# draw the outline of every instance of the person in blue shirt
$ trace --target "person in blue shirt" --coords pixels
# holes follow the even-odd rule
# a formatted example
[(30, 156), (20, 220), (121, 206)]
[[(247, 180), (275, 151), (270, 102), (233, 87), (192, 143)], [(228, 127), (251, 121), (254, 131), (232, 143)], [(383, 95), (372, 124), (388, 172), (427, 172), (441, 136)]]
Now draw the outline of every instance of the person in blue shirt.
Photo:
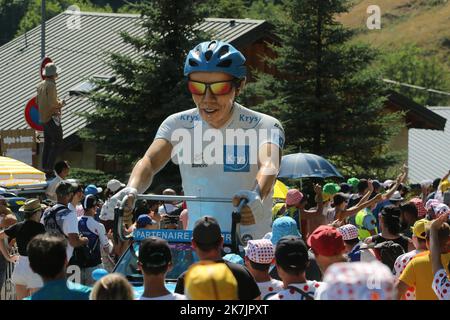
[(45, 233), (37, 236), (30, 241), (27, 248), (30, 266), (33, 271), (41, 276), (44, 286), (33, 294), (23, 300), (89, 300), (91, 289), (83, 285), (67, 281), (66, 276), (67, 261), (66, 248), (67, 244), (64, 238), (55, 236)]

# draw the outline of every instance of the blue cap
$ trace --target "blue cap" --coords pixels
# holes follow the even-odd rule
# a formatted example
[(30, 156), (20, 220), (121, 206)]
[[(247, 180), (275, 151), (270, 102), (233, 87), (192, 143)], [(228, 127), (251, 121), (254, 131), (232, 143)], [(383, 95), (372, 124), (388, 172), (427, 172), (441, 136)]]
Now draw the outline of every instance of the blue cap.
[(96, 195), (102, 192), (103, 190), (103, 189), (92, 184), (90, 184), (85, 188), (84, 193), (86, 195), (91, 195), (89, 194)]
[(244, 265), (244, 261), (242, 257), (236, 254), (228, 254), (224, 256), (223, 259), (228, 261), (234, 263), (242, 265)]
[(151, 225), (156, 224), (156, 221), (152, 220), (151, 217), (146, 214), (143, 214), (139, 216), (136, 222), (136, 227), (139, 228), (143, 228), (147, 226), (147, 225)]
[(271, 239), (270, 239), (273, 245), (276, 245), (281, 238), (285, 236), (296, 236), (301, 237), (301, 235), (297, 227), (297, 225), (296, 221), (292, 218), (287, 216), (283, 216), (278, 218), (274, 220), (272, 227), (272, 234)]

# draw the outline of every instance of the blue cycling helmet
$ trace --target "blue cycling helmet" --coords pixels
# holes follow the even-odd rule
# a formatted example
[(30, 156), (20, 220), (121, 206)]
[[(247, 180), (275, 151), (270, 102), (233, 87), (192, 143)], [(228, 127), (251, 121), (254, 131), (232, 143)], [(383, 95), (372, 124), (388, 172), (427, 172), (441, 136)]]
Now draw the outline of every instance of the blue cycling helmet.
[(230, 44), (219, 40), (211, 40), (213, 41), (202, 42), (189, 52), (188, 56), (187, 56), (184, 68), (184, 75), (186, 76), (193, 72), (221, 72), (229, 74), (237, 78), (241, 79), (246, 76), (246, 68), (244, 64), (246, 60), (242, 53)]

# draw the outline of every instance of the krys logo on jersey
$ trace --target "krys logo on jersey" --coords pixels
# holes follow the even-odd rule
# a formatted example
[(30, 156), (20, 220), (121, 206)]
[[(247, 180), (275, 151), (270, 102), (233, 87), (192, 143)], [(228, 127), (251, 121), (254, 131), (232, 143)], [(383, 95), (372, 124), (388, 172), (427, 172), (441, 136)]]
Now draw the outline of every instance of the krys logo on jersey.
[[(270, 128), (248, 129), (229, 129), (221, 130), (209, 128), (204, 130), (201, 121), (193, 129), (179, 128), (173, 131), (171, 136), (171, 140), (173, 147), (171, 156), (173, 162), (179, 165), (183, 164), (194, 165), (199, 168), (214, 164), (227, 165), (226, 172), (237, 171), (248, 171), (250, 165), (258, 165), (258, 156), (267, 158), (272, 157), (279, 162), (279, 154), (270, 154), (269, 148), (261, 148), (264, 144), (269, 143), (273, 144), (279, 147), (275, 152), (279, 152), (283, 147), (284, 140), (282, 131), (277, 125)], [(267, 151), (266, 155), (262, 152)]]

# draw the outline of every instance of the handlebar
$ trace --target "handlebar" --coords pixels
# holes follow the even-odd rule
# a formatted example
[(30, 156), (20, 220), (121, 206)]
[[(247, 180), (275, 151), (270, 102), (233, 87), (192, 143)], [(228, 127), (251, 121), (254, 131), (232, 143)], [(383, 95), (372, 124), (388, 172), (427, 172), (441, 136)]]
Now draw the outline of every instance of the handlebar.
[[(135, 200), (150, 200), (173, 201), (194, 201), (227, 203), (232, 202), (232, 199), (228, 198), (207, 197), (187, 196), (159, 195), (154, 195), (138, 194)], [(115, 214), (114, 223), (114, 238), (116, 242), (119, 240), (124, 241), (133, 240), (133, 235), (124, 235), (123, 220), (124, 210), (128, 200), (128, 194), (123, 200), (118, 203), (114, 210)], [(236, 231), (236, 226), (240, 221), (240, 213), (243, 206), (247, 203), (248, 199), (241, 199), (241, 200), (237, 208), (232, 214), (232, 244), (233, 250), (238, 250), (238, 246), (240, 242), (238, 239)]]

